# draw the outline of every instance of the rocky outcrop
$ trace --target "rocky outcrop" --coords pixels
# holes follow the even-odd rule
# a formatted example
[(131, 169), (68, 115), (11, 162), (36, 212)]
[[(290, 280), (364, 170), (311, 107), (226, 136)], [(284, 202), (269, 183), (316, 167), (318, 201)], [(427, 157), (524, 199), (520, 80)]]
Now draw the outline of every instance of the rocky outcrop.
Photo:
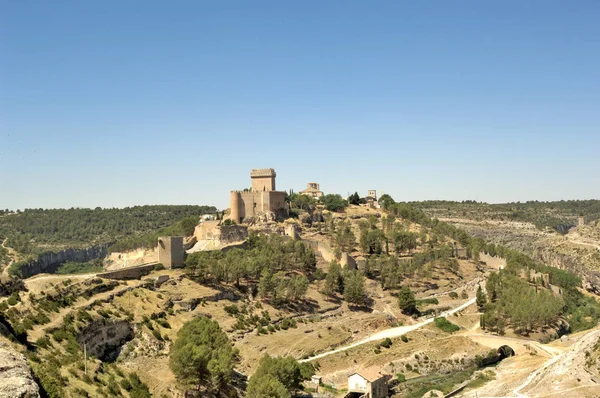
[(88, 354), (97, 358), (105, 362), (112, 362), (117, 358), (124, 344), (128, 341), (132, 340), (134, 336), (133, 327), (129, 322), (123, 320), (105, 319), (100, 319), (89, 324), (86, 328), (82, 330), (77, 338), (78, 343), (86, 345)]
[(0, 397), (31, 398), (36, 398), (40, 397), (39, 388), (35, 381), (30, 369), (26, 361), (25, 356), (16, 351), (8, 344), (0, 341)]
[(27, 278), (42, 273), (54, 273), (63, 263), (71, 261), (74, 262), (85, 262), (100, 258), (104, 258), (107, 254), (111, 244), (102, 244), (93, 247), (81, 249), (69, 249), (56, 252), (47, 252), (40, 254), (36, 260), (18, 264), (19, 271), (22, 278)]

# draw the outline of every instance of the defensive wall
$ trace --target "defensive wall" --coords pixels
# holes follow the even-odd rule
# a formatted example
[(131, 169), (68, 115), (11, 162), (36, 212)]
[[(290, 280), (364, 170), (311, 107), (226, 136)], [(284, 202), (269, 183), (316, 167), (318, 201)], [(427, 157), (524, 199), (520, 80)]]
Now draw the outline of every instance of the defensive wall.
[(109, 271), (97, 274), (97, 276), (102, 278), (109, 279), (123, 280), (136, 279), (140, 279), (141, 277), (150, 273), (158, 263), (151, 263), (147, 264), (119, 269), (120, 270)]

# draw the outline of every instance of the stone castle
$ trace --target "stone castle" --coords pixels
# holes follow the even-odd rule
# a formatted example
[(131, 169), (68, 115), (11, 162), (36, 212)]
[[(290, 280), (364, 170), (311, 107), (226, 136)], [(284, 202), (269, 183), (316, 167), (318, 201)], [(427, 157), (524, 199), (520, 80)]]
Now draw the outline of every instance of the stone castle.
[(277, 214), (288, 214), (288, 208), (285, 199), (286, 193), (283, 191), (277, 191), (275, 183), (276, 174), (274, 169), (271, 168), (267, 169), (253, 169), (250, 175), (252, 184), (250, 190), (238, 191), (231, 191), (230, 196), (230, 219), (238, 224), (249, 218), (270, 212)]

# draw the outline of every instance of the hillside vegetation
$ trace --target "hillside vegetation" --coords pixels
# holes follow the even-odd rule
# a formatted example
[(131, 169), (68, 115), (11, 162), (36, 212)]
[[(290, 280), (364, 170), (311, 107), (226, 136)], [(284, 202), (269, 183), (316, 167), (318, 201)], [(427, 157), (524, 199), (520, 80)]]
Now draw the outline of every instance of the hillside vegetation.
[(459, 202), (449, 201), (432, 201), (412, 202), (408, 203), (413, 207), (423, 210), (429, 217), (446, 218), (463, 218), (477, 220), (518, 221), (531, 223), (541, 229), (549, 227), (564, 233), (572, 226), (577, 225), (577, 219), (581, 214), (587, 222), (600, 219), (600, 200), (569, 200), (565, 201), (546, 202), (534, 201), (497, 204), (490, 204), (482, 202), (468, 201)]
[[(5, 245), (13, 248), (22, 255), (35, 255), (48, 250), (60, 250), (66, 248), (84, 247), (102, 243), (113, 242), (117, 240), (140, 236), (165, 228), (187, 217), (216, 212), (216, 208), (212, 206), (177, 205), (177, 206), (158, 205), (154, 206), (138, 206), (119, 209), (114, 208), (108, 209), (97, 208), (93, 209), (78, 208), (64, 209), (25, 209), (24, 211), (11, 214), (0, 215), (0, 237), (6, 238)], [(0, 262), (3, 255), (3, 249), (0, 253)]]

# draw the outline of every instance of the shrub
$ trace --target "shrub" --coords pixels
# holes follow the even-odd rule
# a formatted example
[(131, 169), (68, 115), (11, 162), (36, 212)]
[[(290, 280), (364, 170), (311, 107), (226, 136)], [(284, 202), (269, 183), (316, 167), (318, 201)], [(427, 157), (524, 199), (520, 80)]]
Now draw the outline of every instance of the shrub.
[(459, 330), (460, 328), (456, 325), (452, 323), (445, 318), (441, 317), (439, 317), (434, 319), (434, 322), (436, 326), (445, 332), (450, 333), (452, 333)]
[(408, 341), (408, 337), (406, 335), (402, 335), (401, 338), (401, 340), (405, 343), (409, 342)]
[(131, 391), (132, 387), (132, 386), (128, 379), (124, 378), (125, 379), (121, 380), (120, 384), (123, 389), (127, 391)]
[(398, 373), (397, 372), (396, 377), (399, 383), (402, 383), (406, 381), (406, 378), (404, 374), (402, 373)]
[(18, 301), (17, 300), (12, 294), (7, 301), (8, 305), (12, 306), (16, 305)]
[(385, 348), (390, 348), (392, 344), (392, 342), (390, 338), (387, 338), (379, 345)]
[(51, 344), (50, 339), (49, 341), (48, 337), (44, 336), (36, 340), (36, 345), (41, 348), (48, 348)]
[(454, 292), (450, 292), (449, 295), (450, 298), (454, 299), (458, 299), (459, 295), (458, 297), (458, 293)]
[(239, 313), (239, 309), (237, 305), (233, 304), (231, 305), (225, 306), (224, 309), (229, 315), (234, 316), (238, 314)]
[(155, 338), (160, 341), (164, 340), (163, 339), (163, 338), (158, 330), (154, 329), (152, 329), (152, 333)]

